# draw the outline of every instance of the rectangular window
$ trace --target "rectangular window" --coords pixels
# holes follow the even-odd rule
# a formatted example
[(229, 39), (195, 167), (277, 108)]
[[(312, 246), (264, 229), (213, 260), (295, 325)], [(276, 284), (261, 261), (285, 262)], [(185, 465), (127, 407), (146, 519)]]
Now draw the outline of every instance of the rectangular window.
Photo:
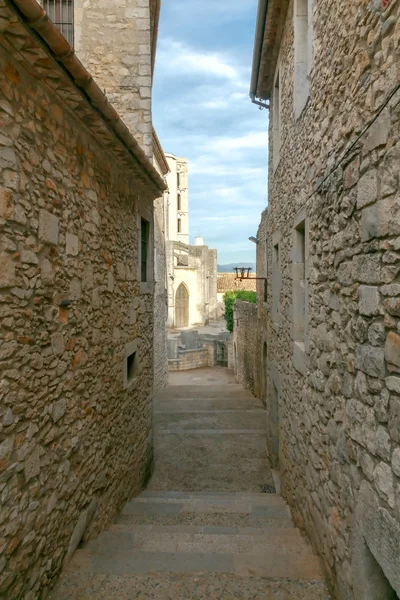
[(181, 219), (178, 219), (177, 224), (177, 229), (178, 233), (181, 233)]
[(178, 211), (181, 210), (181, 194), (178, 193), (177, 198), (177, 209)]
[(295, 0), (294, 5), (294, 97), (294, 111), (296, 120), (299, 117), (306, 104), (310, 94), (309, 75), (311, 71), (312, 63), (312, 47), (313, 43), (312, 36), (312, 16), (313, 0)]
[(275, 82), (273, 94), (273, 105), (272, 109), (273, 113), (273, 152), (274, 166), (276, 167), (279, 161), (280, 152), (281, 136), (281, 109), (280, 102), (281, 104), (280, 93), (280, 72), (278, 71)]
[(71, 46), (74, 46), (74, 0), (43, 0), (43, 7), (49, 17), (60, 30)]
[(306, 278), (305, 265), (305, 221), (303, 221), (294, 229), (293, 252), (293, 264), (292, 268), (293, 284), (293, 337), (294, 341), (304, 343), (305, 335), (305, 282)]
[(147, 271), (148, 255), (149, 233), (149, 222), (142, 218), (141, 221), (141, 282), (147, 282)]
[(272, 299), (272, 318), (274, 322), (278, 325), (280, 325), (280, 312), (279, 308), (280, 300), (281, 275), (280, 270), (280, 244), (276, 243), (273, 247), (272, 262), (272, 288), (273, 292)]
[(177, 185), (178, 189), (180, 188), (181, 184), (181, 176), (179, 172), (177, 174)]

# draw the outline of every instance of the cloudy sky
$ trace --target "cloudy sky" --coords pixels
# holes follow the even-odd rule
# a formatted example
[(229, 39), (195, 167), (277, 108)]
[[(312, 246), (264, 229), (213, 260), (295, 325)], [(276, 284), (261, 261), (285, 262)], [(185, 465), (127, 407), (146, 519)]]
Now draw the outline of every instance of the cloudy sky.
[(207, 245), (218, 249), (218, 260), (220, 264), (255, 260), (255, 245), (248, 241), (248, 237), (256, 234), (261, 212), (266, 205), (267, 149), (267, 111), (260, 111), (248, 98), (257, 5), (257, 0), (164, 0), (162, 5), (153, 96), (154, 102), (154, 124), (165, 152), (189, 158), (189, 188), (190, 232), (191, 244), (197, 235), (202, 235)]

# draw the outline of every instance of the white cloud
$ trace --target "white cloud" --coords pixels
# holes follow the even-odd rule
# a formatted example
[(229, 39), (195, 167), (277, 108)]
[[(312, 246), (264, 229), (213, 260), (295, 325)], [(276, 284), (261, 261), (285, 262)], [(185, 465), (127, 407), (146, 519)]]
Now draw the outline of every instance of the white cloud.
[(166, 71), (173, 71), (175, 75), (201, 73), (227, 79), (237, 79), (239, 75), (238, 71), (228, 62), (227, 57), (219, 53), (213, 53), (196, 50), (181, 42), (165, 38), (161, 38), (159, 44), (157, 60), (157, 68)]
[(254, 132), (235, 137), (226, 137), (210, 142), (216, 150), (222, 151), (261, 148), (267, 148), (268, 138), (266, 131), (261, 131), (259, 132)]

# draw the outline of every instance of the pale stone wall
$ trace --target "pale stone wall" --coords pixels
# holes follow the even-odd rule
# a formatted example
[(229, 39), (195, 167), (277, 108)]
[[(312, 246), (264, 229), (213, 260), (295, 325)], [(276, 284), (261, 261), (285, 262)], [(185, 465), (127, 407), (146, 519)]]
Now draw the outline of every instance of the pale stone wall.
[[(167, 242), (168, 311), (168, 328), (173, 329), (175, 325), (175, 303), (176, 293), (181, 283), (185, 284), (189, 291), (189, 326), (208, 324), (210, 318), (215, 320), (217, 313), (217, 251), (210, 249), (206, 246), (186, 246), (186, 251), (181, 251), (171, 242)], [(178, 266), (176, 256), (179, 252), (181, 261), (187, 262), (187, 266)]]
[[(166, 154), (167, 160), (170, 170), (166, 177), (168, 188), (167, 198), (168, 204), (167, 226), (168, 240), (173, 241), (179, 241), (185, 244), (189, 244), (189, 209), (188, 186), (188, 163), (186, 159), (177, 157), (172, 154)], [(178, 233), (178, 218), (180, 221), (180, 225), (181, 229)], [(180, 198), (180, 208), (178, 208), (178, 194)]]
[(75, 20), (75, 49), (78, 56), (102, 89), (104, 89), (109, 99), (146, 154), (152, 157), (152, 137), (151, 94), (152, 84), (151, 29), (149, 0), (106, 0), (74, 0)]
[[(298, 524), (304, 527), (323, 559), (338, 599), (378, 598), (376, 581), (368, 591), (376, 560), (393, 589), (400, 594), (400, 579), (398, 566), (400, 530), (400, 200), (399, 190), (400, 134), (399, 92), (320, 189), (316, 189), (400, 80), (399, 2), (388, 2), (388, 11), (382, 12), (382, 1), (335, 2), (320, 0), (313, 7), (314, 54), (309, 100), (296, 121), (293, 91), (294, 58), (293, 1), (289, 7), (280, 53), (280, 157), (271, 143), (269, 173), (269, 211), (263, 214), (258, 236), (258, 276), (265, 276), (265, 241), (268, 235), (268, 300), (259, 293), (258, 310), (263, 332), (259, 348), (259, 366), (266, 341), (268, 374), (267, 407), (279, 421), (275, 433), (270, 432), (269, 449), (273, 453), (280, 435), (279, 452), (271, 458), (280, 464), (283, 494), (290, 504)], [(304, 335), (292, 326), (302, 302), (300, 280), (304, 285)], [(300, 259), (295, 249), (304, 216), (305, 254)], [(270, 139), (274, 139), (274, 100), (272, 104)]]
[(155, 281), (154, 304), (154, 394), (157, 394), (168, 382), (167, 336), (167, 330), (168, 308), (166, 282), (166, 250), (165, 211), (164, 198), (160, 198), (154, 202), (154, 229), (155, 251)]
[[(124, 502), (140, 491), (150, 473), (152, 462), (152, 427), (153, 351), (152, 346), (153, 294), (140, 294), (138, 275), (139, 230), (137, 216), (142, 214), (152, 221), (152, 201), (117, 159), (88, 133), (89, 124), (83, 125), (51, 87), (26, 71), (21, 53), (11, 55), (0, 45), (0, 309), (1, 331), (0, 362), (0, 491), (2, 500), (0, 526), (0, 595), (5, 598), (32, 600), (40, 597), (40, 590), (56, 578), (67, 552), (71, 553), (84, 535), (93, 536), (111, 521)], [(135, 347), (137, 354), (132, 383), (125, 388), (127, 349)], [(65, 96), (72, 83), (63, 83)]]
[(245, 389), (249, 389), (253, 394), (258, 395), (258, 367), (259, 339), (260, 331), (256, 304), (238, 300), (235, 301), (234, 308), (234, 323), (233, 342), (236, 353), (236, 359), (234, 369), (238, 382), (242, 384)]

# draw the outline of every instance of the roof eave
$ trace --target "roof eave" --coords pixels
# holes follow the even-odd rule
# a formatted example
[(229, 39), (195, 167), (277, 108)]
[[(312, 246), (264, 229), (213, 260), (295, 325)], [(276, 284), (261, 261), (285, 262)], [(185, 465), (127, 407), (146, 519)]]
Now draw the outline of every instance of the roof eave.
[(101, 116), (103, 120), (112, 131), (115, 136), (125, 147), (128, 152), (132, 155), (146, 175), (151, 185), (156, 187), (160, 193), (165, 191), (167, 186), (164, 180), (159, 174), (148, 157), (141, 148), (103, 92), (77, 57), (74, 51), (60, 31), (52, 22), (45, 11), (36, 0), (8, 0), (8, 4), (15, 7), (28, 28), (33, 29), (40, 37), (42, 41), (56, 60), (61, 64), (72, 80), (75, 86), (81, 90), (91, 105)]

